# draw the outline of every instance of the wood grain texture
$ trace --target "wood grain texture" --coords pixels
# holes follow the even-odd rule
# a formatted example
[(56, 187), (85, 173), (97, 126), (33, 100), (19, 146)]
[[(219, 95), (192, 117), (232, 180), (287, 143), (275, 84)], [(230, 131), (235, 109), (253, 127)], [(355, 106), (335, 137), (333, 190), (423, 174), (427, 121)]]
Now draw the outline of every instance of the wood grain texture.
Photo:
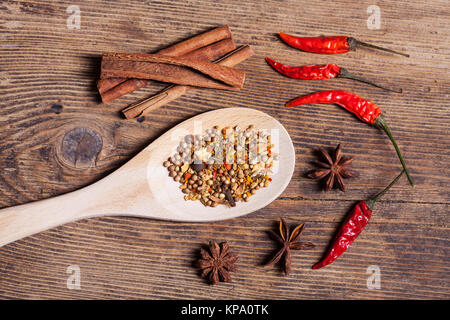
[[(175, 124), (204, 111), (225, 107), (252, 107), (274, 116), (286, 127), (293, 140), (297, 154), (295, 175), (283, 195), (269, 206), (248, 216), (215, 223), (175, 223), (135, 218), (108, 217), (82, 220), (35, 235), (0, 248), (0, 298), (148, 298), (301, 299), (305, 298), (450, 299), (449, 259), (449, 196), (450, 132), (449, 128), (450, 60), (448, 19), (450, 12), (447, 1), (381, 1), (381, 30), (368, 30), (366, 9), (373, 1), (321, 1), (320, 5), (309, 1), (220, 1), (76, 1), (81, 10), (81, 29), (69, 30), (66, 25), (68, 1), (0, 1), (0, 206), (7, 207), (57, 195), (77, 189), (100, 179), (118, 167)], [(240, 92), (200, 89), (193, 91), (138, 121), (121, 119), (119, 111), (127, 105), (162, 89), (165, 85), (156, 83), (107, 105), (99, 104), (95, 84), (98, 75), (101, 54), (105, 52), (153, 52), (175, 42), (222, 24), (229, 24), (238, 45), (250, 43), (256, 54), (238, 67), (246, 72), (246, 85)], [(320, 258), (336, 228), (355, 202), (376, 193), (399, 172), (400, 167), (393, 148), (384, 134), (358, 121), (346, 111), (330, 105), (320, 105), (291, 109), (282, 108), (284, 102), (302, 94), (333, 88), (352, 91), (377, 103), (383, 110), (416, 182), (413, 190), (404, 179), (377, 205), (371, 221), (360, 237), (342, 257), (332, 265), (319, 271), (309, 269)], [(275, 34), (280, 31), (300, 35), (343, 34), (411, 54), (410, 59), (366, 50), (335, 56), (314, 55), (298, 51), (283, 44)], [(303, 177), (314, 157), (313, 147), (332, 147), (342, 142), (344, 153), (356, 156), (353, 166), (361, 176), (348, 183), (348, 192), (320, 192), (316, 182)], [(280, 214), (290, 223), (307, 222), (303, 240), (315, 242), (316, 248), (293, 256), (293, 273), (286, 278), (275, 268), (265, 269), (258, 267), (275, 247), (265, 234)], [(192, 267), (198, 248), (210, 239), (228, 240), (233, 250), (240, 254), (239, 271), (233, 275), (233, 283), (212, 287), (207, 286)], [(395, 94), (345, 79), (321, 81), (295, 81), (275, 73), (263, 60), (267, 56), (289, 65), (336, 63), (381, 84), (403, 87), (403, 94)], [(67, 290), (66, 267), (77, 264), (81, 270), (81, 290)], [(369, 290), (366, 285), (368, 265), (378, 265), (381, 270), (381, 290)]]

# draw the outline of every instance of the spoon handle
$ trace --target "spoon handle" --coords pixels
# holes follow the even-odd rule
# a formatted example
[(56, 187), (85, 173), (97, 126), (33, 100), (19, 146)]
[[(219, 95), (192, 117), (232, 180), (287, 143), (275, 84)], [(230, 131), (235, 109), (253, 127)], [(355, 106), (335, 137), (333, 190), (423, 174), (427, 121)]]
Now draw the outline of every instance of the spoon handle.
[(164, 214), (159, 214), (157, 210), (152, 210), (154, 197), (147, 186), (145, 160), (141, 159), (151, 155), (147, 152), (142, 152), (133, 159), (128, 162), (128, 168), (120, 168), (115, 172), (95, 183), (78, 190), (58, 196), (0, 210), (0, 247), (12, 242), (45, 230), (71, 222), (86, 218), (104, 216), (120, 215), (127, 216), (142, 216), (150, 218), (166, 218)]
[(52, 198), (33, 202), (0, 210), (0, 247), (12, 242), (42, 231), (70, 222), (94, 215), (92, 211), (93, 207), (89, 205), (88, 195), (80, 190)]

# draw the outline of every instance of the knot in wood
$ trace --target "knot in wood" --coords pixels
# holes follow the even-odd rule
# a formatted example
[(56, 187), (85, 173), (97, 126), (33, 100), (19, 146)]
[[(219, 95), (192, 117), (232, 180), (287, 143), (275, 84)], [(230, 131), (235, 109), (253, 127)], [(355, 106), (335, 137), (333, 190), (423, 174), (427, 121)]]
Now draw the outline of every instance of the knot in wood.
[(61, 152), (60, 156), (67, 165), (79, 168), (85, 168), (94, 167), (96, 163), (97, 157), (102, 149), (103, 144), (101, 136), (96, 132), (89, 128), (75, 128), (65, 134), (64, 138), (62, 139)]

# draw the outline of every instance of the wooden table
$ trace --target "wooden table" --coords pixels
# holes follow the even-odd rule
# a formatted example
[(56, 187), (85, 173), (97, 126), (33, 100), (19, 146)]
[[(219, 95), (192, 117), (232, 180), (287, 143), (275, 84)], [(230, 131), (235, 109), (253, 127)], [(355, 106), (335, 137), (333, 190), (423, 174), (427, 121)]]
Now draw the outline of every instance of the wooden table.
[[(135, 218), (109, 217), (84, 220), (58, 227), (10, 244), (0, 248), (0, 298), (52, 298), (247, 299), (398, 299), (450, 298), (449, 259), (449, 183), (450, 148), (449, 121), (450, 12), (446, 1), (384, 1), (380, 3), (381, 28), (373, 31), (367, 27), (368, 6), (377, 2), (345, 1), (281, 1), (85, 1), (0, 1), (0, 206), (6, 207), (46, 198), (78, 189), (100, 179), (117, 168), (169, 128), (198, 113), (225, 107), (253, 107), (274, 116), (286, 127), (294, 142), (297, 155), (295, 172), (290, 184), (280, 198), (267, 207), (245, 217), (213, 223), (174, 223)], [(164, 84), (155, 84), (107, 105), (100, 104), (95, 86), (99, 71), (99, 56), (105, 52), (150, 52), (221, 24), (229, 24), (238, 44), (251, 44), (256, 55), (238, 67), (247, 72), (245, 88), (238, 92), (211, 90), (193, 90), (176, 101), (138, 121), (121, 119), (119, 111), (131, 103), (163, 89)], [(388, 184), (401, 170), (392, 145), (383, 133), (359, 121), (343, 109), (330, 105), (315, 105), (286, 110), (282, 104), (296, 96), (324, 89), (340, 89), (352, 91), (377, 103), (384, 111), (416, 182), (412, 189), (404, 178), (378, 204), (367, 228), (345, 254), (331, 266), (315, 272), (310, 268), (320, 258), (340, 222), (357, 201), (371, 196)], [(343, 34), (412, 54), (409, 58), (365, 50), (334, 56), (308, 54), (286, 46), (275, 34), (281, 31), (300, 35)], [(307, 179), (304, 173), (310, 169), (316, 147), (332, 148), (342, 143), (344, 154), (356, 156), (353, 167), (361, 176), (349, 181), (346, 194), (336, 190), (326, 193), (320, 190), (316, 181)], [(316, 249), (294, 253), (292, 274), (285, 278), (276, 267), (265, 269), (260, 266), (276, 246), (265, 234), (281, 215), (291, 224), (307, 222), (303, 238), (316, 244)], [(392, 93), (350, 80), (304, 81), (285, 78), (272, 70), (264, 61), (266, 55), (290, 65), (336, 63), (379, 83), (403, 87), (403, 94)], [(227, 240), (240, 257), (238, 272), (234, 273), (232, 283), (209, 287), (191, 265), (200, 247), (211, 239)], [(81, 10), (81, 29), (69, 29), (67, 8), (75, 3)], [(368, 266), (379, 266), (381, 278), (381, 289), (367, 289)], [(70, 266), (79, 266), (81, 273), (81, 289), (68, 290), (67, 283), (71, 271)]]

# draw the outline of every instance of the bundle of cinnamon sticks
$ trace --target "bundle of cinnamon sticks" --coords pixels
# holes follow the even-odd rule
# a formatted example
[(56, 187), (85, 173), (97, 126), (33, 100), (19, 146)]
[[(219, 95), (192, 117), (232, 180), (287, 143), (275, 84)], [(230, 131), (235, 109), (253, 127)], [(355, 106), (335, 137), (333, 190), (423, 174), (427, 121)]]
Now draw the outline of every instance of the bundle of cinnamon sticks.
[(194, 87), (202, 87), (229, 90), (239, 90), (244, 85), (245, 73), (233, 67), (251, 56), (253, 52), (249, 46), (244, 46), (237, 49), (229, 27), (225, 25), (193, 37), (161, 50), (154, 54), (132, 53), (114, 53), (104, 54), (102, 59), (100, 80), (96, 83), (103, 102), (108, 103), (124, 95), (139, 89), (149, 84), (149, 80), (153, 80), (171, 83), (172, 85), (157, 94), (137, 103), (131, 105), (122, 111), (127, 119), (138, 117), (158, 108), (179, 97)]

